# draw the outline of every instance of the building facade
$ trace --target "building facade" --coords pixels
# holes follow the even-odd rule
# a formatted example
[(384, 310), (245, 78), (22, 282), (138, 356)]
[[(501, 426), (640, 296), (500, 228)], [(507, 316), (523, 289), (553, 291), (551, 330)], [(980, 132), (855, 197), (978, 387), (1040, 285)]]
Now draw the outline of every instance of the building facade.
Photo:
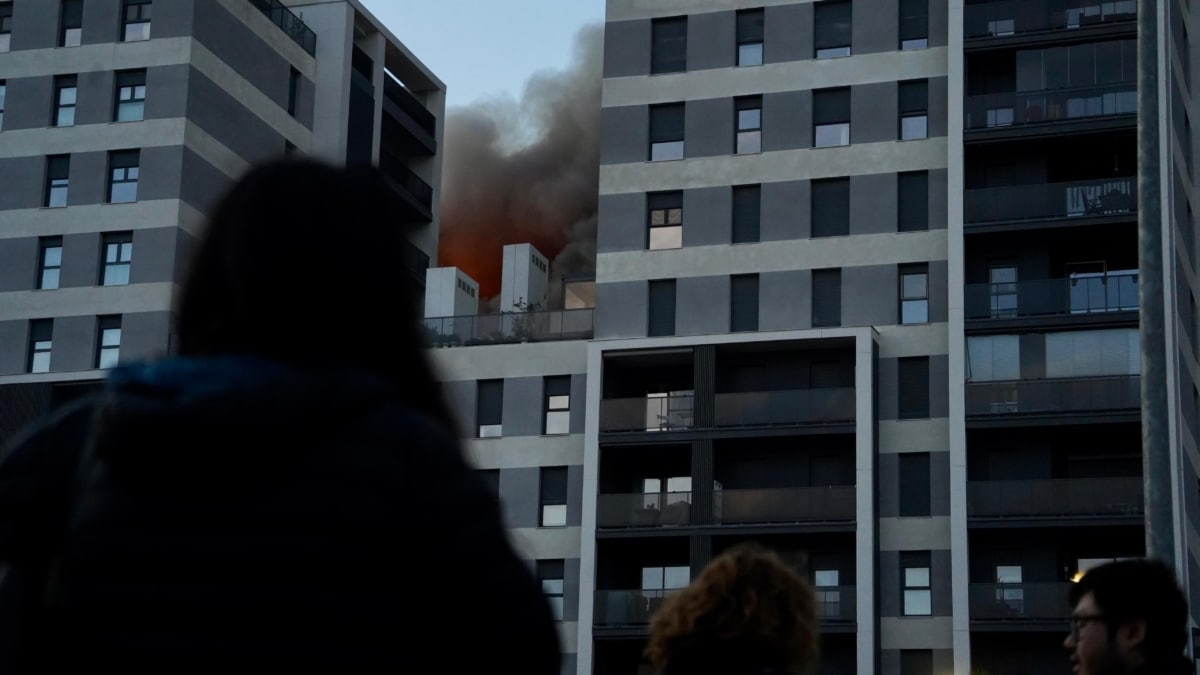
[(425, 268), (436, 255), (444, 85), (356, 0), (331, 2), (254, 0), (10, 0), (0, 3), (0, 287), (0, 442), (39, 414), (97, 382), (112, 364), (172, 352), (172, 304), (204, 218), (225, 189), (253, 164), (294, 151), (339, 163), (378, 163), (406, 205), (403, 220), (419, 224), (404, 262), (415, 282), (423, 285)]

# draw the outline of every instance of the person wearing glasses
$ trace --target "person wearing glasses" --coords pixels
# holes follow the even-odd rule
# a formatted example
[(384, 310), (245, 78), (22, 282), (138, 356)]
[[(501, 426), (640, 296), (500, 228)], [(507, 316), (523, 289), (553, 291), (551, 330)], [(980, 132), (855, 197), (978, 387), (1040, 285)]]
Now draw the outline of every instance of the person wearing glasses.
[(1062, 645), (1069, 654), (1074, 675), (1181, 675), (1194, 672), (1192, 664), (1184, 655), (1188, 635), (1186, 600), (1170, 567), (1158, 560), (1132, 559), (1109, 563), (1090, 570), (1070, 589), (1068, 600), (1073, 609), (1070, 619), (1070, 632)]

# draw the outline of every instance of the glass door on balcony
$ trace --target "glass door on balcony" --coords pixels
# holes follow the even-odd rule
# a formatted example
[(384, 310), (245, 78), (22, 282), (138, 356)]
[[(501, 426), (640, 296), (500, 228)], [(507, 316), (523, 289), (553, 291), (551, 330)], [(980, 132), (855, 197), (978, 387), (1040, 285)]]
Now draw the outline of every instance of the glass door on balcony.
[(995, 565), (996, 595), (995, 599), (997, 604), (1013, 614), (1024, 614), (1024, 589), (1022, 585), (1022, 567), (1018, 565)]
[(655, 566), (642, 568), (642, 578), (641, 591), (646, 603), (646, 615), (647, 620), (660, 607), (664, 599), (673, 591), (684, 588), (690, 583), (690, 566)]
[(655, 392), (646, 394), (646, 431), (663, 431), (675, 429), (691, 429), (692, 421), (694, 391), (687, 391)]
[(1018, 279), (1016, 266), (1010, 263), (999, 263), (991, 265), (989, 272), (991, 318), (1015, 317), (1018, 312), (1018, 300), (1017, 285)]

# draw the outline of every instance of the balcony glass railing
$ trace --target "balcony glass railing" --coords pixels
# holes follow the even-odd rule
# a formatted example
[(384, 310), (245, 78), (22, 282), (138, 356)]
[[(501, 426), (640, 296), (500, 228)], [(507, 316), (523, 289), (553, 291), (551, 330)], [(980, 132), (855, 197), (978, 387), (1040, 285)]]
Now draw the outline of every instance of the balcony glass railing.
[(662, 493), (602, 494), (597, 496), (597, 528), (650, 527), (687, 525), (691, 523), (691, 492), (686, 492)]
[(1142, 477), (1117, 477), (1111, 478), (974, 481), (968, 482), (968, 515), (973, 518), (997, 519), (1031, 517), (1100, 516), (1135, 516), (1144, 513)]
[(1046, 583), (970, 583), (968, 592), (971, 621), (1010, 621), (1017, 622), (1066, 620), (1071, 612), (1067, 599), (1071, 584), (1067, 582), (1050, 582)]
[(251, 4), (261, 12), (309, 54), (315, 56), (316, 34), (307, 25), (279, 0), (250, 0)]
[(1136, 176), (1105, 179), (969, 189), (965, 190), (964, 219), (967, 224), (979, 224), (1008, 221), (1055, 219), (1135, 214), (1137, 210)]
[(967, 96), (964, 103), (965, 129), (987, 129), (1062, 121), (1137, 114), (1136, 82), (1122, 82), (1102, 86), (1046, 91), (1001, 93)]
[(641, 397), (606, 399), (601, 401), (600, 410), (600, 432), (659, 431), (671, 431), (692, 429), (694, 425), (694, 394), (690, 392), (676, 392), (668, 394), (651, 394)]
[(999, 37), (1054, 30), (1071, 30), (1099, 24), (1132, 21), (1136, 19), (1136, 0), (1012, 0), (997, 0), (992, 2), (969, 3), (964, 9), (964, 29), (966, 38)]
[[(710, 523), (716, 525), (762, 524), (816, 522), (852, 522), (855, 518), (855, 486), (826, 486), (819, 487), (764, 488), (754, 489), (717, 489), (713, 495), (713, 511)], [(597, 497), (597, 528), (668, 527), (703, 523), (693, 516), (692, 493), (688, 492), (656, 493), (602, 494)]]
[(593, 309), (572, 310), (460, 316), (423, 319), (432, 347), (470, 346), (474, 345), (588, 339), (593, 335)]
[(1136, 411), (1141, 407), (1140, 375), (1121, 375), (1078, 378), (982, 382), (969, 382), (966, 387), (966, 410), (969, 416), (978, 416), (1037, 413), (1046, 414), (1109, 411)]
[[(596, 590), (594, 612), (594, 625), (601, 627), (638, 627), (648, 625), (652, 616), (662, 605), (665, 599), (676, 593), (678, 589), (659, 590)], [(823, 623), (853, 623), (856, 619), (856, 586), (815, 587), (817, 617)]]
[(818, 423), (852, 422), (855, 418), (855, 405), (854, 388), (826, 388), (730, 393), (717, 393), (715, 399), (715, 426), (720, 427), (742, 427), (788, 425)]
[(1070, 316), (1139, 310), (1138, 272), (1124, 271), (1117, 273), (1077, 276), (1073, 278), (1037, 280), (1019, 282), (967, 284), (965, 290), (966, 319), (996, 319), (1045, 316)]

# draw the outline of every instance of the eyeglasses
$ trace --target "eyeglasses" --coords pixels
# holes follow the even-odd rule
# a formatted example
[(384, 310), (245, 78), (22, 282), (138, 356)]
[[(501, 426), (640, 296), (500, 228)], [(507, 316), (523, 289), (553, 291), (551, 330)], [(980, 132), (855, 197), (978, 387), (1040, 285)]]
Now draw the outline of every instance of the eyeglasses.
[(1081, 628), (1085, 625), (1091, 622), (1104, 620), (1104, 614), (1088, 614), (1086, 615), (1074, 615), (1070, 617), (1070, 635), (1073, 640), (1078, 640)]

